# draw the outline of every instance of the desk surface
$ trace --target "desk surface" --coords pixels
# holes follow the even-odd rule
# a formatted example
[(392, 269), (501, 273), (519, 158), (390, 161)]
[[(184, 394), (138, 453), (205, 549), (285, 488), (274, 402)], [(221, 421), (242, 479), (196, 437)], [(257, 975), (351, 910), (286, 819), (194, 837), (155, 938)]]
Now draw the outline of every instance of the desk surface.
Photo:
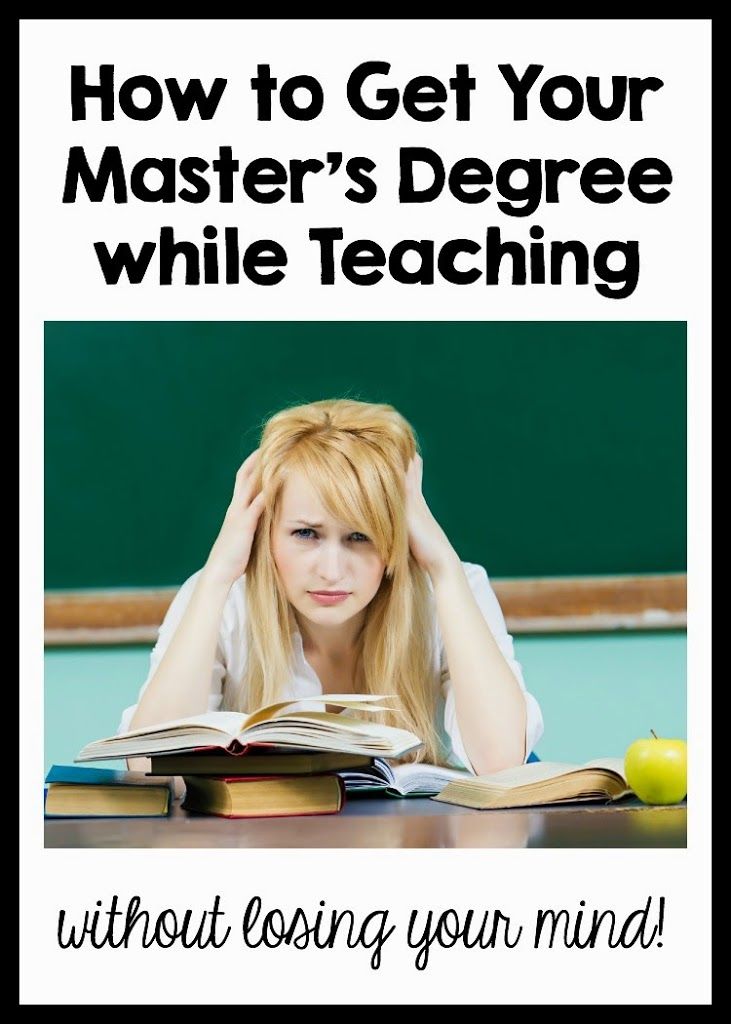
[(166, 819), (46, 819), (45, 824), (45, 848), (318, 848), (587, 848), (686, 847), (686, 804), (651, 808), (630, 797), (616, 805), (574, 804), (570, 806), (482, 811), (445, 804), (426, 798), (395, 799), (351, 796), (343, 810), (337, 815), (232, 820), (187, 813), (176, 800), (172, 815)]

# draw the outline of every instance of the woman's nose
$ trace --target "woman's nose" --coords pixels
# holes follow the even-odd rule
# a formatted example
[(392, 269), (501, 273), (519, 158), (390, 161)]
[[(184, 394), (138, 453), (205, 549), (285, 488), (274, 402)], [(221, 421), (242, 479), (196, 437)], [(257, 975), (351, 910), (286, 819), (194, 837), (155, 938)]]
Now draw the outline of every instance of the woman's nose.
[(329, 582), (338, 582), (341, 578), (343, 570), (343, 565), (344, 553), (339, 543), (323, 544), (320, 550), (320, 556), (318, 569), (321, 577)]

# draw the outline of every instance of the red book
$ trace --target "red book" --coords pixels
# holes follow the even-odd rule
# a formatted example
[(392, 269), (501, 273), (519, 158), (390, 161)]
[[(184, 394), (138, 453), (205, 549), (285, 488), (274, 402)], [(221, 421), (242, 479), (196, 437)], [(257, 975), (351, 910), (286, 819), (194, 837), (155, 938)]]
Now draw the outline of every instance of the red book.
[(184, 776), (186, 792), (182, 805), (185, 810), (230, 818), (270, 817), (323, 814), (333, 814), (340, 811), (345, 801), (345, 786), (339, 774), (323, 774), (303, 776)]

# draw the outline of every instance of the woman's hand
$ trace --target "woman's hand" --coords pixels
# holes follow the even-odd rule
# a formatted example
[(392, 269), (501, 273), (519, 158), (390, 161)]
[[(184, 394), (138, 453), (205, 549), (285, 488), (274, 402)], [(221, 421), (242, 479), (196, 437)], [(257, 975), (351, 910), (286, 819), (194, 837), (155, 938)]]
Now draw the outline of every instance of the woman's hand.
[(248, 456), (237, 472), (232, 500), (227, 510), (223, 524), (206, 562), (205, 571), (207, 575), (231, 584), (247, 570), (254, 536), (259, 519), (265, 505), (264, 493), (256, 487), (256, 471), (258, 467), (259, 448)]
[(429, 509), (422, 493), (423, 460), (418, 452), (411, 461), (406, 474), (406, 505), (410, 550), (418, 564), (434, 579), (443, 569), (459, 561), (457, 554)]

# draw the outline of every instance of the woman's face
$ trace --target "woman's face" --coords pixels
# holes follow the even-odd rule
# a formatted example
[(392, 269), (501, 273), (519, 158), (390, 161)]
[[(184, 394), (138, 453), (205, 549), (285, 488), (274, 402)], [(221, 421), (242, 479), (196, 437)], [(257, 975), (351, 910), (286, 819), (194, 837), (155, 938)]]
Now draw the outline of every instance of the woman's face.
[[(341, 625), (366, 608), (379, 589), (385, 567), (370, 538), (343, 522), (332, 518), (325, 511), (316, 493), (301, 473), (295, 472), (287, 478), (280, 498), (273, 531), (273, 556), (289, 601), (298, 612), (314, 624), (332, 626)], [(327, 597), (327, 592), (345, 595)]]

